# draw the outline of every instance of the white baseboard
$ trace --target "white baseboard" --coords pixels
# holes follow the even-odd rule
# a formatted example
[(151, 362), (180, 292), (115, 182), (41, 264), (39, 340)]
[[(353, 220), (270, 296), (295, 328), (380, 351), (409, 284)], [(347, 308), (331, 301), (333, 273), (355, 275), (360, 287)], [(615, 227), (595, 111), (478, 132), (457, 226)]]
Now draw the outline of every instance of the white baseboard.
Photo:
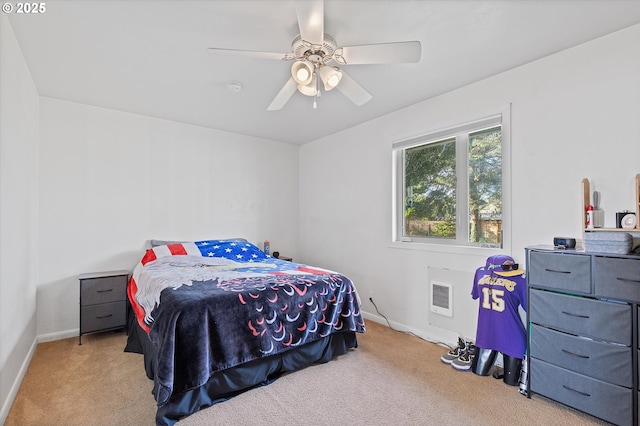
[(74, 329), (70, 330), (62, 331), (60, 332), (50, 333), (38, 335), (37, 339), (38, 343), (40, 343), (52, 341), (65, 339), (73, 337), (78, 337), (79, 333), (79, 329)]
[(394, 321), (387, 322), (386, 319), (378, 315), (362, 311), (363, 316), (365, 319), (373, 321), (392, 328), (398, 331), (410, 333), (415, 335), (424, 340), (437, 344), (453, 347), (457, 346), (457, 339), (459, 335), (457, 333), (442, 329), (427, 324), (427, 330), (419, 330)]
[(33, 342), (24, 361), (23, 362), (16, 378), (11, 388), (6, 400), (4, 402), (0, 411), (0, 424), (4, 425), (8, 416), (10, 409), (17, 394), (35, 351), (38, 341), (37, 337)]

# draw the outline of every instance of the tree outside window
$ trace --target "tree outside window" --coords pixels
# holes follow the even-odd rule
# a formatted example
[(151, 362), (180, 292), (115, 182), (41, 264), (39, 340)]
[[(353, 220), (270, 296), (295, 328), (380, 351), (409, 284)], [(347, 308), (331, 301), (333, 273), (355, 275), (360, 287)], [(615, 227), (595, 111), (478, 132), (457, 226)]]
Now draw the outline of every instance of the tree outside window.
[[(447, 240), (467, 245), (477, 245), (502, 248), (503, 243), (502, 178), (503, 137), (501, 125), (479, 128), (471, 128), (466, 124), (449, 135), (435, 140), (414, 143), (402, 150), (402, 162), (403, 196), (401, 236), (405, 238), (443, 241)], [(462, 226), (457, 226), (459, 220)]]

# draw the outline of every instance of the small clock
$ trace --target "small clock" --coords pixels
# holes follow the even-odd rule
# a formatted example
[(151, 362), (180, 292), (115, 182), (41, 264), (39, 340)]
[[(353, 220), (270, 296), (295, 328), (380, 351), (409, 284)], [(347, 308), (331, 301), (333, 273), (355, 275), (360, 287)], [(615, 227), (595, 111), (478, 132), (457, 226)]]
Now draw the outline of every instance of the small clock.
[(632, 229), (636, 227), (637, 220), (635, 214), (631, 213), (627, 214), (622, 218), (621, 223), (622, 228), (627, 229)]

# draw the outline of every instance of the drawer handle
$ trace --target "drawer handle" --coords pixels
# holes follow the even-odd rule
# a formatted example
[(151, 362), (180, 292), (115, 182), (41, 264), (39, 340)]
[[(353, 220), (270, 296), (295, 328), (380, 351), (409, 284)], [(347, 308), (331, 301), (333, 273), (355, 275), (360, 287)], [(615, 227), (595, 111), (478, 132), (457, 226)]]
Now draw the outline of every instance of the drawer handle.
[(591, 356), (583, 355), (582, 355), (569, 351), (565, 349), (561, 349), (561, 351), (569, 355), (570, 355), (585, 359), (589, 359), (590, 357)]
[(562, 311), (562, 313), (567, 315), (576, 317), (580, 318), (584, 318), (586, 319), (591, 318), (587, 315), (584, 315), (576, 314), (564, 311)]
[(631, 279), (619, 277), (617, 277), (617, 280), (623, 281), (627, 282), (640, 283), (640, 280)]
[(557, 270), (545, 268), (545, 271), (550, 272), (556, 273), (569, 274), (572, 272), (570, 271)]
[(98, 319), (102, 319), (111, 317), (114, 315), (112, 314), (107, 314), (109, 315), (99, 316), (95, 317)]
[(563, 389), (564, 387), (565, 389), (579, 394), (585, 396), (590, 397), (591, 395), (587, 393), (580, 391), (577, 390), (565, 385), (563, 385)]
[(101, 290), (97, 290), (97, 293), (105, 293), (113, 291), (113, 288), (111, 288), (109, 289)]

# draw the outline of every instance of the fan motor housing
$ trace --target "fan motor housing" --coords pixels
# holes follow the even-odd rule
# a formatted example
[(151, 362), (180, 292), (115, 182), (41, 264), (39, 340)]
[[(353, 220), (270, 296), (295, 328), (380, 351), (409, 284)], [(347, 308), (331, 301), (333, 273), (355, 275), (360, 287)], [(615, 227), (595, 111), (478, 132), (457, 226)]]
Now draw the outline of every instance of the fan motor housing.
[(302, 39), (299, 33), (292, 42), (292, 52), (296, 59), (302, 59), (307, 60), (315, 64), (325, 64), (329, 62), (333, 59), (333, 55), (337, 47), (335, 39), (331, 36), (327, 34), (324, 34), (324, 40), (322, 45), (314, 45)]

